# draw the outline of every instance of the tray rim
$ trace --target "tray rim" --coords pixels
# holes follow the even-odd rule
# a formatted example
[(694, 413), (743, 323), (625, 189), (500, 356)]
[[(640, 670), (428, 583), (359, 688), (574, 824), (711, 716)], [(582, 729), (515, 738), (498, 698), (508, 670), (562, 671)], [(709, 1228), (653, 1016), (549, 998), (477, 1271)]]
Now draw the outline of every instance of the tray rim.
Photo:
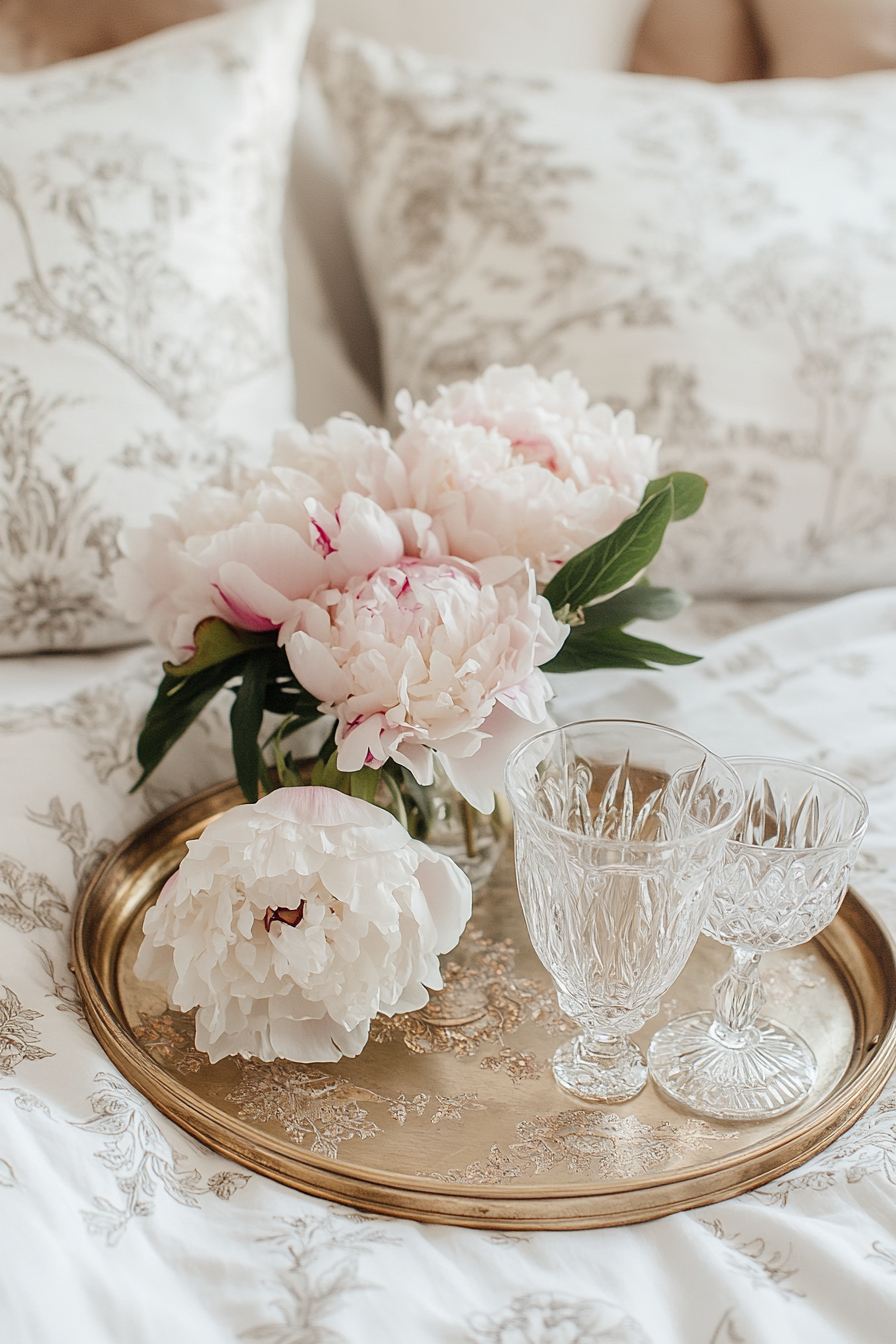
[[(517, 1187), (445, 1183), (429, 1177), (402, 1175), (400, 1186), (390, 1174), (322, 1157), (276, 1136), (263, 1134), (236, 1117), (227, 1116), (167, 1072), (135, 1040), (125, 1022), (115, 979), (122, 937), (114, 948), (92, 947), (88, 927), (98, 900), (106, 899), (98, 917), (102, 923), (116, 902), (104, 892), (117, 867), (153, 838), (166, 849), (183, 833), (243, 800), (237, 784), (230, 779), (175, 803), (134, 830), (104, 859), (77, 900), (72, 923), (72, 964), (90, 1030), (129, 1083), (170, 1119), (207, 1146), (245, 1167), (302, 1191), (380, 1215), (500, 1230), (554, 1230), (624, 1225), (731, 1198), (777, 1178), (815, 1156), (851, 1127), (878, 1097), (896, 1066), (896, 943), (878, 917), (850, 886), (834, 923), (813, 941), (845, 984), (854, 1014), (864, 1016), (863, 995), (848, 967), (831, 946), (838, 926), (851, 925), (853, 939), (872, 951), (872, 941), (878, 944), (875, 960), (887, 989), (884, 1027), (872, 1045), (873, 1059), (856, 1058), (862, 1023), (857, 1021), (854, 1051), (843, 1077), (814, 1110), (761, 1144), (649, 1179), (633, 1178), (573, 1188), (566, 1186)], [(145, 874), (151, 865), (144, 863), (137, 870)]]

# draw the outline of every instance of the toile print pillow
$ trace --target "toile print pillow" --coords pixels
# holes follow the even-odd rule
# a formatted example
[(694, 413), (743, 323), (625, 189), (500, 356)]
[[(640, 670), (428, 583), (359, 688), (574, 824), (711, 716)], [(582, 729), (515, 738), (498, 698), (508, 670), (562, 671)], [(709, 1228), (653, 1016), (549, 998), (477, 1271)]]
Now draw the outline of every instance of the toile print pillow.
[(440, 61), (340, 34), (314, 56), (333, 112), (366, 279), (382, 331), (387, 399), (403, 386), (428, 399), (439, 384), (478, 373), (491, 362), (533, 364), (546, 373), (570, 367), (594, 397), (635, 409), (640, 429), (663, 439), (662, 468), (701, 471), (712, 484), (703, 511), (668, 537), (657, 574), (705, 596), (814, 597), (896, 582), (896, 73), (882, 72), (830, 81), (768, 81), (720, 86), (651, 76), (576, 72), (527, 77)]
[(120, 527), (145, 521), (182, 490), (213, 473), (225, 480), (235, 462), (265, 460), (273, 429), (293, 414), (293, 384), (287, 334), (281, 231), (285, 179), (298, 94), (297, 76), (312, 9), (306, 0), (260, 0), (244, 8), (163, 31), (126, 47), (24, 74), (0, 75), (0, 653), (108, 645), (140, 637), (116, 612), (109, 577)]

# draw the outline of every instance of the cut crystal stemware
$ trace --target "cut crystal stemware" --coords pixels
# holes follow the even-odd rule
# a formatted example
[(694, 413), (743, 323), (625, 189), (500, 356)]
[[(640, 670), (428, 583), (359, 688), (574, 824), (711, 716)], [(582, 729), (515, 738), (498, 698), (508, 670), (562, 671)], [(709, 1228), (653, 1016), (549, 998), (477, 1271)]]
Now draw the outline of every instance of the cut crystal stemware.
[(817, 1076), (817, 1063), (806, 1041), (784, 1025), (758, 1016), (766, 1000), (758, 965), (766, 950), (792, 947), (809, 941), (835, 919), (866, 828), (868, 811), (864, 798), (845, 781), (818, 769), (777, 759), (737, 758), (731, 761), (745, 786), (747, 802), (740, 825), (727, 846), (703, 932), (733, 948), (732, 966), (714, 988), (715, 1012), (694, 1013), (672, 1021), (654, 1036), (648, 1054), (651, 1077), (666, 1093), (696, 1112), (730, 1121), (770, 1118), (794, 1108), (807, 1096)]
[(732, 767), (685, 736), (649, 723), (599, 719), (545, 732), (526, 742), (511, 755), (506, 768), (506, 791), (514, 816), (517, 881), (533, 948), (554, 979), (561, 1009), (584, 1030), (557, 1050), (552, 1061), (555, 1080), (567, 1091), (584, 1100), (620, 1102), (637, 1095), (648, 1076), (642, 1053), (628, 1038), (658, 1011), (660, 998), (679, 975), (693, 947), (712, 898), (712, 877), (743, 803), (742, 787)]

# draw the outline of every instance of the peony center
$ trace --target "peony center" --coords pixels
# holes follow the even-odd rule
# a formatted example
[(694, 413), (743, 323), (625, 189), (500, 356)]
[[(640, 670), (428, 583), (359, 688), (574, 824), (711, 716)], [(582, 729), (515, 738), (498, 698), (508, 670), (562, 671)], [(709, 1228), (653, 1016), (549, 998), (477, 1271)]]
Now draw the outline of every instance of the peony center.
[(264, 926), (266, 932), (270, 932), (273, 922), (279, 922), (295, 928), (304, 917), (306, 902), (302, 900), (297, 908), (293, 909), (286, 907), (267, 907), (264, 916)]

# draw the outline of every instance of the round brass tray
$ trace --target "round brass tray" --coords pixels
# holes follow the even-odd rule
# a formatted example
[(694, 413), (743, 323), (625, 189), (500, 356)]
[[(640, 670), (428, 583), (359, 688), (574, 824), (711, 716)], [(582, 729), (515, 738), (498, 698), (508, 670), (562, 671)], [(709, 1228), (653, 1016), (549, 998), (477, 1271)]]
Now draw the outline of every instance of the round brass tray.
[[(79, 901), (73, 928), (74, 966), (91, 1028), (120, 1071), (165, 1114), (225, 1157), (300, 1190), (380, 1214), (488, 1228), (525, 1230), (593, 1227), (638, 1222), (731, 1197), (786, 1173), (823, 1149), (857, 1119), (879, 1093), (896, 1063), (896, 963), (890, 939), (867, 906), (850, 891), (830, 929), (805, 947), (767, 955), (763, 964), (770, 1014), (803, 1033), (819, 1059), (819, 1083), (802, 1107), (776, 1120), (740, 1125), (702, 1121), (663, 1100), (650, 1083), (638, 1098), (621, 1106), (585, 1106), (557, 1089), (548, 1060), (572, 1025), (559, 1012), (546, 974), (531, 949), (518, 900), (509, 851), (474, 907), (474, 917), (458, 948), (442, 961), (445, 986), (422, 1011), (374, 1022), (370, 1042), (358, 1058), (320, 1066), (227, 1059), (213, 1066), (194, 1047), (192, 1018), (170, 1009), (162, 986), (138, 982), (132, 973), (145, 910), (185, 854), (185, 845), (216, 815), (242, 801), (236, 786), (226, 784), (178, 805), (137, 832), (106, 860)], [(641, 1034), (641, 1044), (671, 1016), (707, 1005), (728, 953), (703, 938), (659, 1013)]]

